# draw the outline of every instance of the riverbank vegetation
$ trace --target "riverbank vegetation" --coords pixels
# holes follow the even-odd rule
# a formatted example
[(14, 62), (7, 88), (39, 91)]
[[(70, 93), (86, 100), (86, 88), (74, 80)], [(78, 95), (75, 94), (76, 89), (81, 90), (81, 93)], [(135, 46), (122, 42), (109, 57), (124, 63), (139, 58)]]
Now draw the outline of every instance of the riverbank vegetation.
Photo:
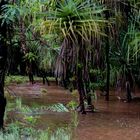
[[(109, 101), (109, 95), (110, 87), (115, 88), (119, 90), (120, 88), (126, 90), (126, 101), (131, 102), (135, 87), (140, 87), (140, 70), (139, 72), (140, 61), (140, 4), (138, 0), (58, 0), (9, 0), (11, 1), (1, 0), (0, 3), (0, 77), (0, 99), (1, 103), (0, 112), (0, 127), (3, 128), (3, 118), (5, 110), (6, 102), (4, 95), (4, 87), (5, 75), (17, 75), (28, 76), (31, 84), (34, 84), (37, 79), (33, 76), (42, 77), (43, 84), (47, 83), (48, 87), (50, 84), (50, 76), (59, 85), (64, 87), (72, 92), (76, 91), (79, 96), (79, 104), (76, 110), (86, 115), (86, 109), (87, 109), (94, 113), (95, 108), (92, 102), (92, 97), (96, 96), (94, 91), (98, 89), (102, 91), (107, 101)], [(18, 83), (26, 82), (28, 78), (20, 78), (12, 77), (11, 81), (7, 78), (6, 82), (10, 83), (15, 81)], [(87, 105), (85, 109), (85, 101)]]

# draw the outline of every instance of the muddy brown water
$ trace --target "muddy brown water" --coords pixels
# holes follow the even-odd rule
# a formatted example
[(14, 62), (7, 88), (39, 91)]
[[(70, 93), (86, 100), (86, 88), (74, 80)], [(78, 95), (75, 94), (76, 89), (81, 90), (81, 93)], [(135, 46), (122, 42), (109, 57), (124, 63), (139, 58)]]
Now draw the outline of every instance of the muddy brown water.
[[(109, 103), (105, 101), (103, 96), (98, 96), (98, 98), (94, 103), (96, 109), (96, 113), (89, 113), (85, 115), (79, 114), (78, 115), (78, 125), (76, 129), (74, 129), (74, 140), (140, 140), (140, 101), (129, 103), (125, 103), (121, 101), (120, 101), (114, 96), (114, 92), (111, 92), (111, 95)], [(31, 106), (32, 104), (47, 105), (57, 103), (61, 103), (65, 105), (72, 100), (77, 100), (77, 98), (75, 99), (71, 95), (69, 91), (61, 87), (53, 85), (49, 86), (43, 85), (41, 83), (37, 83), (33, 85), (26, 83), (28, 84), (13, 85), (7, 87), (11, 90), (13, 96), (18, 96), (22, 97), (23, 103), (24, 104)], [(39, 119), (36, 127), (38, 128), (45, 129), (48, 127), (56, 128), (59, 127), (66, 127), (71, 123), (72, 117), (71, 113), (61, 113), (48, 111), (44, 114), (41, 115), (40, 119)], [(13, 112), (12, 117), (12, 119), (16, 118), (17, 114)], [(40, 92), (43, 90), (45, 89), (48, 91), (45, 93)]]

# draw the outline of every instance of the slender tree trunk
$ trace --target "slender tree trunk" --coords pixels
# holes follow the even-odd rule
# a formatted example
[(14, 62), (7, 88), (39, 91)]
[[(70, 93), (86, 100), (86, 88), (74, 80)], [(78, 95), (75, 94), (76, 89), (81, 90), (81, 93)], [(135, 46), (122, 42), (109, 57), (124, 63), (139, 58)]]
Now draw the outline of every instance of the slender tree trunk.
[(6, 104), (6, 99), (1, 92), (0, 99), (0, 129), (3, 129), (4, 123), (4, 116)]
[(43, 83), (45, 86), (45, 77), (43, 75)]
[[(107, 43), (106, 46), (106, 58), (107, 70), (106, 83), (106, 101), (109, 101), (109, 91), (110, 87), (109, 89), (110, 83), (110, 68), (109, 55), (109, 43)], [(107, 40), (107, 42), (108, 42), (108, 41)]]
[[(3, 129), (4, 121), (4, 116), (6, 104), (6, 98), (4, 96), (4, 84), (5, 72), (6, 68), (7, 54), (7, 47), (5, 41), (7, 37), (7, 25), (5, 22), (2, 26), (1, 22), (2, 24), (2, 20), (0, 18), (0, 129)], [(2, 9), (2, 5), (3, 7), (6, 3), (7, 5), (8, 0), (7, 2), (3, 0), (1, 0), (0, 3), (0, 15), (1, 15), (3, 11)]]
[(77, 76), (77, 87), (79, 94), (79, 104), (78, 108), (80, 108), (80, 110), (79, 110), (82, 114), (86, 114), (85, 110), (84, 101), (84, 95), (85, 97), (84, 90), (84, 84), (82, 78), (82, 71), (79, 67), (78, 69)]
[(130, 82), (128, 81), (126, 81), (126, 92), (127, 102), (130, 102), (132, 100), (131, 89)]
[(0, 46), (0, 59), (1, 57), (0, 62), (0, 129), (4, 128), (3, 127), (4, 121), (4, 116), (6, 104), (6, 98), (4, 96), (4, 85), (5, 71), (6, 65), (7, 53), (7, 49), (5, 45), (2, 45), (4, 44), (0, 42), (1, 43)]
[[(110, 47), (109, 44), (110, 46), (109, 41), (109, 30), (108, 23), (106, 23), (106, 27), (105, 31), (107, 36), (106, 41), (106, 67), (107, 71), (106, 78), (106, 101), (109, 101), (109, 93), (110, 79), (110, 66), (109, 55), (109, 51)], [(109, 11), (106, 11), (105, 13), (105, 17), (108, 22), (109, 16)]]
[(29, 64), (27, 64), (28, 70), (29, 81), (33, 84), (34, 84), (34, 79), (33, 72), (33, 68), (32, 63), (29, 62)]

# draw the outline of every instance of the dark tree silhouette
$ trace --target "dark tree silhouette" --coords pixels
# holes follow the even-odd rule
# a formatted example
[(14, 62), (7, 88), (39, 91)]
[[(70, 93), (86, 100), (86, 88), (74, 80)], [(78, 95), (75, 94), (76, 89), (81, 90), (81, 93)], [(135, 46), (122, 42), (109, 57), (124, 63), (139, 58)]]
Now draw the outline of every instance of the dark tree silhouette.
[[(7, 54), (7, 50), (6, 41), (5, 41), (7, 37), (7, 28), (6, 23), (2, 24), (2, 18), (0, 21), (0, 129), (4, 128), (3, 127), (4, 120), (4, 116), (6, 104), (6, 98), (4, 96), (4, 81), (6, 66)], [(1, 0), (0, 5), (0, 16), (3, 11), (2, 10), (2, 6), (6, 4), (7, 2), (5, 0)]]

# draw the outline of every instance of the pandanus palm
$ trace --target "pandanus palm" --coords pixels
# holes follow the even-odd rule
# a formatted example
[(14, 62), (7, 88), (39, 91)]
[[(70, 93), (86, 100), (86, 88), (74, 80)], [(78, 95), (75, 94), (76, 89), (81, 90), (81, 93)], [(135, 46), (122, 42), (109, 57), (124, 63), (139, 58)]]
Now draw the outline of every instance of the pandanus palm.
[[(105, 21), (102, 17), (102, 13), (104, 10), (104, 8), (89, 1), (85, 1), (77, 0), (79, 1), (69, 0), (62, 0), (64, 1), (57, 2), (56, 7), (54, 10), (50, 10), (46, 21), (44, 21), (44, 24), (47, 30), (52, 33), (58, 33), (62, 40), (62, 44), (61, 46), (59, 55), (57, 59), (56, 66), (56, 75), (64, 77), (62, 78), (64, 79), (68, 79), (70, 72), (72, 76), (76, 75), (77, 87), (79, 92), (80, 102), (80, 106), (82, 113), (85, 113), (84, 104), (83, 98), (87, 95), (85, 95), (85, 91), (89, 92), (89, 84), (84, 84), (90, 82), (89, 70), (91, 65), (93, 66), (93, 64), (90, 64), (91, 59), (93, 59), (93, 52), (96, 47), (100, 47), (101, 44), (97, 41), (99, 40), (101, 35), (104, 35), (101, 31), (103, 28)], [(90, 96), (87, 96), (89, 105), (91, 105), (91, 100)]]

